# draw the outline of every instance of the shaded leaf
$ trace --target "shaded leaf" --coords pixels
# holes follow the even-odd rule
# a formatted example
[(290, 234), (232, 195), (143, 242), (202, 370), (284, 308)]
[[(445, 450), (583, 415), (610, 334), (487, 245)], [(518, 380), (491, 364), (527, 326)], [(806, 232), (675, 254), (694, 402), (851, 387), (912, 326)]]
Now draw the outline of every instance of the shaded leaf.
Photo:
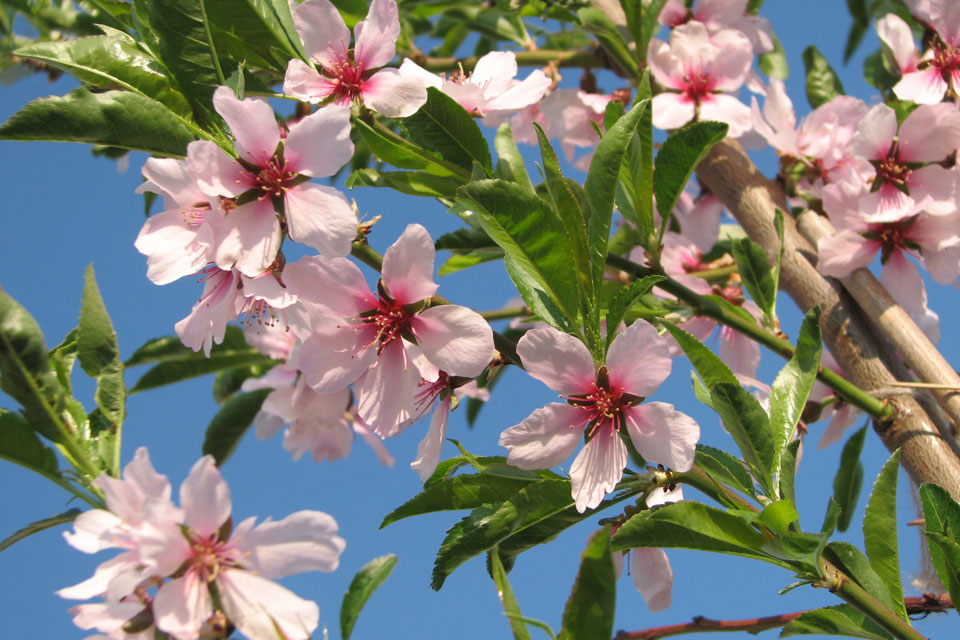
[(638, 79), (640, 75), (639, 68), (628, 46), (617, 27), (600, 9), (592, 7), (578, 9), (577, 14), (580, 19), (583, 29), (589, 33), (595, 35), (601, 46), (610, 57), (623, 74), (633, 79)]
[(742, 284), (750, 296), (760, 309), (768, 323), (772, 323), (776, 315), (775, 309), (777, 285), (774, 274), (763, 247), (748, 238), (743, 238), (732, 242), (732, 254), (736, 261)]
[(862, 638), (869, 640), (893, 640), (892, 636), (879, 625), (863, 613), (849, 605), (841, 605), (808, 611), (788, 623), (781, 631), (780, 638), (798, 635), (821, 634)]
[(532, 640), (530, 636), (517, 601), (496, 547), (488, 553), (489, 572), (497, 588), (497, 593), (508, 619), (515, 640)]
[(471, 172), (474, 161), (479, 162), (489, 176), (491, 169), (491, 157), (487, 143), (475, 120), (454, 100), (435, 88), (431, 87), (427, 90), (428, 100), (415, 114), (404, 119), (404, 123), (413, 141), (428, 150), (437, 152), (446, 160)]
[(680, 346), (708, 388), (712, 388), (714, 384), (723, 383), (739, 385), (739, 382), (727, 365), (714, 353), (693, 336), (669, 322), (663, 321), (663, 325)]
[(900, 454), (899, 448), (884, 465), (874, 484), (866, 509), (863, 525), (865, 551), (872, 566), (883, 581), (894, 603), (892, 610), (903, 619), (907, 620), (900, 575), (896, 521), (896, 496)]
[(827, 61), (813, 44), (803, 51), (803, 59), (806, 71), (806, 95), (812, 108), (816, 108), (845, 93), (840, 79)]
[(44, 445), (30, 426), (20, 415), (0, 408), (0, 457), (42, 474), (58, 475), (58, 465), (56, 456), (52, 449)]
[(498, 128), (494, 140), (494, 144), (498, 157), (496, 172), (497, 177), (516, 183), (532, 191), (533, 187), (525, 167), (524, 161), (515, 142), (509, 123), (504, 121)]
[(735, 457), (724, 451), (698, 443), (696, 449), (695, 465), (716, 481), (729, 486), (747, 495), (752, 495), (754, 492), (753, 481), (743, 463)]
[(852, 579), (866, 591), (890, 609), (894, 609), (894, 602), (881, 578), (872, 567), (867, 557), (856, 547), (848, 543), (840, 541), (829, 542), (822, 555)]
[(359, 132), (371, 152), (381, 160), (398, 168), (416, 170), (439, 176), (456, 176), (461, 180), (470, 174), (462, 169), (458, 171), (446, 165), (445, 161), (436, 153), (410, 144), (395, 134), (373, 127), (360, 118), (353, 120), (355, 130)]
[(471, 509), (477, 508), (486, 504), (501, 503), (514, 495), (532, 481), (540, 478), (533, 473), (528, 479), (481, 474), (462, 475), (443, 479), (426, 487), (422, 492), (385, 516), (380, 526), (382, 528), (402, 518), (444, 510)]
[(74, 508), (65, 512), (34, 522), (19, 530), (0, 542), (0, 551), (2, 551), (19, 541), (34, 534), (59, 525), (73, 522), (77, 516), (84, 512), (80, 509)]
[(608, 305), (605, 319), (607, 328), (607, 348), (617, 334), (617, 330), (628, 310), (639, 298), (649, 293), (655, 284), (665, 279), (661, 276), (654, 275), (641, 278), (620, 289)]
[(710, 387), (712, 403), (714, 408), (721, 417), (725, 428), (735, 441), (744, 459), (753, 469), (758, 481), (769, 496), (772, 492), (772, 465), (774, 457), (774, 445), (769, 420), (766, 412), (756, 399), (738, 384), (726, 383), (719, 383)]
[(226, 461), (236, 448), (243, 436), (252, 424), (264, 401), (272, 390), (268, 389), (262, 389), (237, 395), (226, 401), (208, 425), (202, 447), (202, 454), (207, 455), (212, 455), (219, 467)]
[(392, 572), (397, 562), (397, 557), (391, 554), (372, 559), (354, 576), (343, 599), (340, 612), (341, 635), (344, 640), (348, 640), (361, 610), (371, 596), (386, 580)]
[(784, 50), (778, 38), (775, 35), (773, 39), (774, 45), (774, 50), (760, 54), (758, 57), (758, 66), (762, 72), (771, 78), (777, 78), (781, 80), (786, 80), (789, 74), (789, 68)]
[(616, 589), (616, 573), (611, 553), (610, 529), (608, 525), (592, 534), (581, 556), (580, 567), (571, 592), (564, 609), (562, 627), (560, 635), (561, 640), (607, 640), (612, 636), (615, 609)]
[[(105, 307), (96, 282), (93, 266), (89, 265), (85, 274), (85, 283), (77, 334), (77, 352), (81, 366), (86, 373), (97, 380), (95, 399), (100, 410), (111, 424), (114, 437), (118, 434), (124, 420), (126, 391), (123, 375), (123, 366), (120, 356), (116, 333)], [(115, 474), (119, 469), (119, 450), (115, 456), (107, 459), (111, 473)]]
[(834, 496), (840, 508), (840, 513), (837, 523), (837, 528), (841, 531), (847, 530), (855, 512), (862, 484), (864, 472), (860, 457), (865, 439), (867, 427), (865, 426), (852, 435), (845, 444), (842, 452), (840, 464), (833, 483)]
[(434, 175), (424, 172), (398, 171), (380, 171), (373, 169), (359, 169), (350, 175), (345, 184), (346, 188), (363, 187), (371, 187), (390, 188), (409, 195), (439, 198), (453, 198), (456, 194), (456, 190), (461, 184), (460, 180), (448, 177)]

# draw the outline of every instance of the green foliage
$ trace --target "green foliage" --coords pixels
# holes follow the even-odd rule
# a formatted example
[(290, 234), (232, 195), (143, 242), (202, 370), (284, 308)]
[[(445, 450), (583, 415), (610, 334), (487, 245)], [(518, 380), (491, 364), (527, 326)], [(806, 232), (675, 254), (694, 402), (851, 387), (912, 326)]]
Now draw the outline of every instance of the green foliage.
[(844, 604), (805, 612), (800, 616), (787, 624), (781, 632), (780, 637), (783, 638), (798, 635), (821, 634), (862, 638), (868, 640), (893, 640), (892, 636), (865, 614), (849, 605)]
[(353, 121), (355, 129), (360, 135), (372, 153), (385, 162), (401, 169), (408, 169), (421, 171), (438, 176), (455, 176), (461, 181), (469, 176), (469, 171), (455, 165), (451, 166), (438, 154), (408, 142), (394, 133), (381, 127), (372, 125), (359, 118)]
[(26, 420), (18, 414), (0, 408), (0, 457), (7, 460), (44, 475), (58, 475), (58, 467), (56, 455), (49, 447), (45, 446)]
[(206, 430), (201, 452), (205, 455), (212, 455), (217, 465), (221, 466), (232, 454), (238, 445), (240, 440), (252, 424), (264, 401), (271, 391), (270, 389), (260, 389), (254, 391), (237, 395), (226, 401), (211, 421)]
[(776, 302), (777, 284), (776, 279), (763, 247), (748, 238), (743, 238), (732, 241), (732, 254), (736, 261), (742, 284), (761, 311), (767, 324), (771, 326), (776, 315), (775, 306)]
[(407, 171), (381, 171), (373, 169), (361, 169), (351, 174), (344, 185), (351, 189), (358, 186), (369, 187), (390, 188), (409, 195), (439, 198), (454, 198), (458, 187), (462, 184), (459, 180), (450, 177), (433, 175), (425, 172)]
[(850, 437), (844, 446), (839, 467), (833, 483), (834, 496), (840, 509), (837, 527), (840, 531), (846, 531), (849, 526), (854, 514), (862, 485), (864, 472), (863, 467), (859, 459), (863, 448), (867, 427), (865, 426)]
[(806, 71), (806, 94), (811, 107), (816, 108), (845, 93), (841, 81), (831, 66), (814, 45), (810, 45), (803, 53), (803, 59)]
[(530, 477), (524, 478), (498, 476), (491, 474), (475, 474), (461, 475), (443, 479), (424, 488), (424, 491), (385, 516), (380, 526), (382, 528), (402, 518), (445, 510), (474, 509), (486, 504), (501, 503), (510, 498), (532, 481), (540, 479), (537, 475), (531, 472)]
[(562, 640), (607, 640), (612, 636), (615, 609), (616, 589), (616, 573), (611, 553), (610, 526), (597, 530), (590, 538), (581, 556), (580, 567), (572, 590), (564, 609), (562, 627), (559, 637)]
[(74, 508), (69, 510), (41, 520), (34, 522), (19, 530), (0, 542), (0, 551), (3, 551), (15, 543), (31, 535), (62, 524), (66, 524), (74, 521), (76, 517), (82, 513), (82, 510)]
[(397, 562), (397, 557), (391, 554), (372, 559), (354, 577), (343, 599), (340, 612), (340, 619), (341, 637), (345, 640), (349, 640), (354, 626), (361, 610), (371, 596), (386, 580), (392, 572)]
[(850, 14), (853, 21), (848, 36), (844, 52), (844, 63), (848, 62), (857, 48), (870, 27), (870, 18), (868, 4), (868, 0), (847, 0), (847, 6)]
[(823, 556), (889, 609), (895, 609), (895, 603), (883, 581), (874, 569), (866, 556), (856, 547), (848, 543), (840, 541), (830, 542), (824, 549)]
[(578, 9), (577, 14), (585, 31), (596, 36), (602, 48), (610, 57), (623, 74), (633, 79), (638, 79), (641, 75), (636, 61), (627, 44), (617, 27), (603, 11), (594, 7)]
[(758, 55), (758, 65), (761, 71), (769, 77), (784, 80), (788, 79), (789, 69), (785, 53), (778, 38), (774, 35), (774, 50)]
[(707, 387), (711, 387), (719, 383), (726, 383), (739, 386), (739, 382), (729, 368), (718, 356), (705, 346), (696, 338), (685, 331), (668, 322), (662, 322), (663, 325), (680, 346)]
[(438, 153), (443, 159), (468, 171), (472, 171), (473, 161), (479, 162), (489, 176), (491, 172), (491, 157), (485, 138), (473, 118), (453, 99), (433, 87), (427, 89), (428, 97), (427, 101), (414, 115), (402, 119), (414, 143)]
[(696, 450), (695, 465), (717, 482), (728, 486), (750, 496), (754, 493), (753, 481), (743, 462), (726, 452), (703, 444), (698, 444)]
[(533, 191), (533, 186), (526, 170), (523, 158), (515, 142), (509, 123), (505, 122), (499, 126), (494, 139), (494, 144), (498, 157), (496, 172), (497, 177), (516, 183)]
[(712, 405), (722, 419), (725, 429), (733, 438), (760, 485), (768, 496), (774, 497), (772, 481), (773, 463), (775, 458), (774, 441), (768, 416), (766, 412), (756, 399), (737, 383), (722, 382), (710, 386)]
[(649, 293), (654, 286), (666, 278), (660, 276), (653, 275), (641, 278), (620, 289), (607, 306), (606, 321), (607, 332), (606, 345), (608, 348), (617, 334), (617, 329), (632, 305), (641, 297)]
[(931, 561), (942, 583), (947, 589), (952, 598), (960, 598), (960, 507), (947, 491), (937, 485), (926, 483), (921, 486), (919, 491), (925, 520), (925, 533), (928, 543)]
[(874, 484), (866, 509), (863, 526), (865, 549), (871, 565), (883, 581), (894, 603), (892, 610), (905, 620), (907, 619), (900, 576), (896, 522), (896, 503), (897, 479), (899, 471), (900, 452), (899, 448), (884, 465)]
[(489, 571), (497, 589), (497, 593), (509, 621), (515, 640), (532, 640), (527, 628), (522, 618), (522, 614), (512, 588), (508, 579), (507, 574), (499, 555), (498, 549), (494, 547), (488, 554)]
[(179, 118), (164, 105), (157, 101), (132, 92), (115, 90), (93, 93), (80, 87), (65, 96), (41, 98), (28, 104), (0, 127), (0, 140), (82, 142), (143, 151), (157, 155), (183, 157), (188, 143), (194, 139), (194, 134)]

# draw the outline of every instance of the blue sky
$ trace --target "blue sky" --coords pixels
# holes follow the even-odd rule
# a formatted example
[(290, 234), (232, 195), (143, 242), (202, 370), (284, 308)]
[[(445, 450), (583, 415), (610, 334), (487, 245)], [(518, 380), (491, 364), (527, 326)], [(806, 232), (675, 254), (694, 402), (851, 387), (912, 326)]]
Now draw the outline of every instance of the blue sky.
[[(422, 424), (386, 443), (397, 460), (396, 469), (381, 469), (371, 451), (359, 441), (349, 459), (320, 465), (306, 459), (294, 464), (277, 439), (263, 443), (249, 435), (222, 470), (232, 489), (235, 516), (283, 517), (299, 509), (318, 509), (334, 515), (348, 544), (339, 570), (332, 574), (305, 574), (283, 582), (294, 591), (318, 602), (331, 638), (339, 638), (339, 602), (354, 573), (371, 558), (391, 552), (400, 556), (395, 573), (374, 596), (355, 627), (355, 638), (455, 637), (463, 640), (509, 637), (509, 628), (480, 557), (456, 570), (439, 593), (428, 588), (433, 559), (445, 532), (463, 514), (447, 513), (401, 521), (379, 531), (381, 517), (419, 491), (418, 475), (407, 467), (427, 426)], [(94, 159), (83, 145), (0, 142), (0, 170), (5, 188), (0, 206), (0, 285), (35, 315), (52, 347), (76, 324), (85, 266), (93, 261), (103, 296), (118, 333), (123, 357), (151, 338), (172, 334), (174, 323), (187, 314), (201, 290), (190, 278), (161, 288), (145, 278), (145, 261), (132, 244), (144, 220), (142, 199), (134, 193), (145, 156), (134, 153), (127, 173), (118, 173), (112, 160)], [(636, 629), (685, 621), (696, 615), (718, 618), (755, 617), (838, 603), (828, 592), (803, 587), (781, 597), (775, 592), (793, 581), (786, 571), (749, 560), (670, 550), (675, 575), (674, 606), (652, 617), (626, 577), (620, 583), (615, 629)], [(0, 637), (83, 638), (89, 635), (73, 626), (65, 602), (52, 592), (85, 579), (111, 554), (86, 556), (66, 545), (59, 529), (28, 538), (0, 554)], [(130, 397), (122, 457), (128, 462), (137, 446), (148, 445), (156, 468), (178, 486), (199, 455), (205, 426), (216, 410), (208, 378)], [(812, 41), (841, 72), (847, 92), (870, 102), (878, 98), (859, 76), (863, 57), (878, 45), (872, 34), (847, 69), (841, 62), (849, 19), (835, 1), (795, 3), (770, 0), (766, 11), (790, 58), (788, 90), (801, 114), (809, 110), (803, 94), (801, 52)], [(579, 556), (595, 520), (570, 529), (549, 545), (522, 555), (510, 577), (524, 613), (559, 628), (563, 606), (577, 570)], [(543, 384), (511, 370), (472, 430), (466, 428), (462, 410), (453, 414), (449, 434), (475, 453), (499, 455), (498, 434), (555, 397)], [(435, 237), (460, 225), (435, 202), (372, 189), (348, 191), (365, 216), (382, 215), (370, 242), (382, 252), (410, 222), (422, 222)], [(72, 506), (62, 490), (18, 467), (2, 463), (0, 471), (0, 536)], [(500, 264), (496, 262), (441, 279), (440, 295), (483, 310), (497, 308), (514, 295)], [(816, 452), (809, 442), (798, 479), (802, 522), (811, 530), (819, 525), (839, 460), (840, 446)], [(694, 416), (701, 424), (704, 443), (731, 449), (733, 445), (714, 414), (704, 411), (691, 394), (687, 361), (676, 359), (673, 373), (656, 397)], [(4, 120), (33, 97), (66, 93), (73, 85), (32, 77), (0, 92), (0, 119)], [(941, 314), (944, 353), (950, 359), (958, 343), (950, 331), (956, 292), (930, 282), (931, 306)], [(919, 569), (917, 532), (902, 530), (901, 561), (906, 583)], [(868, 488), (888, 454), (871, 434), (864, 453), (865, 484)], [(927, 636), (942, 637), (954, 620), (942, 614), (919, 625)], [(779, 308), (788, 334), (795, 337), (798, 323), (793, 303), (783, 297)], [(900, 522), (916, 517), (905, 478), (901, 477)], [(782, 364), (773, 354), (764, 354), (761, 378), (769, 382)], [(75, 375), (78, 397), (92, 407), (92, 388), (81, 374)], [(860, 546), (859, 520), (845, 538)], [(128, 386), (143, 371), (129, 371)], [(456, 452), (447, 444), (445, 458)], [(774, 630), (759, 637), (777, 637)]]

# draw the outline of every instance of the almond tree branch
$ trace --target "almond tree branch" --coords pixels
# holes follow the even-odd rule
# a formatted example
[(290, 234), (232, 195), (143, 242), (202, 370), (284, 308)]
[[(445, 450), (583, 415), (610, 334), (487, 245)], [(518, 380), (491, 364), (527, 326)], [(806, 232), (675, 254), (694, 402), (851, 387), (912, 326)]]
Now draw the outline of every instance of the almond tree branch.
[[(754, 634), (765, 630), (782, 627), (807, 611), (799, 611), (779, 615), (737, 620), (715, 620), (698, 616), (690, 622), (664, 626), (631, 632), (619, 631), (613, 640), (656, 640), (667, 637), (694, 633), (744, 631)], [(948, 594), (930, 594), (919, 597), (908, 597), (904, 599), (909, 615), (923, 615), (935, 612), (943, 612), (955, 606)]]
[[(897, 381), (897, 357), (887, 340), (876, 335), (864, 315), (838, 282), (829, 282), (815, 269), (816, 249), (798, 230), (792, 216), (784, 216), (784, 252), (780, 275), (780, 286), (805, 311), (820, 304), (824, 341), (851, 381), (862, 389), (880, 389)], [(697, 168), (698, 177), (731, 211), (751, 239), (763, 246), (772, 262), (779, 248), (778, 237), (773, 224), (776, 208), (787, 210), (785, 198), (778, 185), (762, 175), (736, 142), (728, 139), (716, 145)], [(935, 482), (948, 490), (955, 499), (960, 499), (960, 460), (928, 414), (911, 394), (887, 398), (893, 412), (893, 420), (873, 423), (888, 450), (903, 449), (902, 463), (916, 483)]]
[[(928, 387), (952, 422), (951, 435), (955, 435), (960, 424), (960, 377), (902, 307), (898, 305), (886, 289), (869, 270), (861, 268), (840, 279), (847, 291), (857, 302), (878, 329), (888, 338), (909, 367), (915, 372), (920, 381), (946, 387)], [(811, 210), (806, 210), (797, 218), (797, 226), (805, 238), (816, 246), (820, 238), (834, 234), (835, 230), (829, 221)]]

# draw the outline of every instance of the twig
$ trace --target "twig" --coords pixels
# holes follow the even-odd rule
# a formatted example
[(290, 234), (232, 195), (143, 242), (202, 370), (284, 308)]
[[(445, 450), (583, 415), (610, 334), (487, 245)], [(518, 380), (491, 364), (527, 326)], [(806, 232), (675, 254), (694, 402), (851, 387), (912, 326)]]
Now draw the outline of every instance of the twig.
[[(671, 636), (710, 631), (719, 632), (745, 631), (754, 633), (784, 626), (808, 611), (799, 611), (772, 616), (734, 620), (715, 620), (700, 616), (695, 617), (691, 622), (669, 625), (631, 632), (619, 631), (613, 640), (655, 640)], [(906, 597), (905, 602), (908, 614), (919, 615), (945, 611), (954, 607), (954, 603), (948, 594), (939, 594), (927, 593), (919, 597)]]

